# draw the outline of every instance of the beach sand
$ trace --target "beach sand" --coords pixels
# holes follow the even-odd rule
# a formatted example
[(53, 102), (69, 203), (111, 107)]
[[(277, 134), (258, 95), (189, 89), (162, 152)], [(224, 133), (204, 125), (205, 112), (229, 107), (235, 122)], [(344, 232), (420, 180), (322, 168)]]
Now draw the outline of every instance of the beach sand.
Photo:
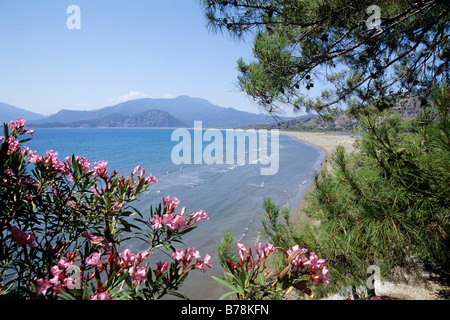
[[(341, 145), (345, 148), (346, 152), (350, 152), (354, 150), (353, 144), (355, 140), (354, 136), (340, 134), (331, 132), (310, 132), (288, 131), (280, 131), (280, 134), (290, 135), (298, 140), (319, 148), (324, 151), (325, 155), (321, 165), (321, 170), (324, 168), (331, 169), (329, 158), (330, 154), (334, 152), (337, 146)], [(291, 212), (291, 221), (294, 222), (299, 219), (312, 224), (316, 224), (318, 222), (307, 216), (303, 209), (306, 207), (307, 203), (305, 199), (306, 195), (313, 189), (313, 183), (311, 183), (303, 193), (302, 198), (297, 205)]]

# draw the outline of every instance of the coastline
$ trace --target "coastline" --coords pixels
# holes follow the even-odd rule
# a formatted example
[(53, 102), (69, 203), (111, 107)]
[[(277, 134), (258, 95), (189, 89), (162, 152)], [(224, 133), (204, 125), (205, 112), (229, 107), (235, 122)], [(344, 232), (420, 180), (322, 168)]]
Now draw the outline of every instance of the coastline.
[[(346, 152), (354, 151), (353, 143), (356, 139), (352, 136), (339, 134), (331, 132), (317, 132), (295, 131), (280, 131), (280, 134), (288, 135), (293, 137), (298, 140), (318, 148), (322, 150), (325, 154), (319, 169), (321, 170), (325, 169), (330, 170), (331, 166), (328, 160), (331, 153), (333, 153), (338, 145), (341, 145), (345, 148)], [(307, 205), (306, 196), (313, 188), (313, 183), (310, 183), (302, 193), (301, 198), (296, 207), (291, 210), (291, 219), (294, 223), (298, 219), (311, 224), (316, 224), (318, 222), (307, 216), (303, 210)]]

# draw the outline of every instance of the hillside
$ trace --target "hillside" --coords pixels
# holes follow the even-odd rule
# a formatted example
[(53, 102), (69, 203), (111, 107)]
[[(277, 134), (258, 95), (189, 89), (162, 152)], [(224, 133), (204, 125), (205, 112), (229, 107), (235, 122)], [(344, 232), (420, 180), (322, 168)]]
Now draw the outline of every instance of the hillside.
[[(274, 124), (264, 125), (263, 124), (252, 126), (241, 126), (245, 129), (251, 128), (258, 129), (275, 129), (301, 131), (338, 131), (349, 132), (358, 125), (358, 120), (354, 117), (342, 111), (335, 114), (332, 120), (326, 120), (319, 116), (315, 115), (303, 116), (305, 117), (279, 122)], [(419, 113), (424, 102), (420, 97), (416, 96), (409, 98), (405, 98), (398, 101), (396, 105), (391, 108), (391, 112), (394, 114), (399, 114), (403, 119), (407, 120), (413, 118)]]
[(51, 127), (56, 125), (76, 126), (87, 122), (92, 126), (99, 126), (93, 122), (104, 121), (105, 117), (114, 115), (131, 116), (135, 116), (150, 110), (158, 110), (166, 112), (179, 121), (189, 126), (193, 126), (194, 121), (202, 121), (204, 127), (233, 127), (245, 125), (268, 124), (276, 122), (271, 117), (263, 114), (256, 114), (242, 111), (232, 108), (225, 108), (215, 105), (204, 99), (185, 96), (180, 96), (173, 99), (156, 99), (148, 98), (132, 100), (95, 110), (89, 111), (61, 110), (57, 113), (39, 121), (34, 121), (31, 123), (41, 127), (44, 126)]
[(0, 123), (8, 123), (16, 118), (23, 118), (29, 120), (37, 120), (45, 118), (45, 116), (40, 114), (36, 113), (20, 108), (4, 103), (0, 103)]
[(110, 114), (101, 118), (93, 120), (82, 120), (71, 122), (53, 122), (40, 124), (34, 123), (32, 127), (70, 127), (93, 128), (100, 127), (98, 128), (119, 127), (129, 128), (138, 127), (184, 127), (187, 125), (163, 110), (150, 110), (134, 115), (128, 116), (117, 113)]

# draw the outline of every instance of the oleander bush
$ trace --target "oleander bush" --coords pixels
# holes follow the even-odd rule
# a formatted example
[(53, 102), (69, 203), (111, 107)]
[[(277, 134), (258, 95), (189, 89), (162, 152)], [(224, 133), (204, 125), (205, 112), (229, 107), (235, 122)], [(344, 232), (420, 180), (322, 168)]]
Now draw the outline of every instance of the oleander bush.
[[(75, 155), (62, 160), (57, 158), (57, 153), (51, 150), (41, 155), (24, 145), (32, 138), (34, 131), (25, 129), (25, 120), (20, 118), (4, 125), (4, 135), (0, 139), (0, 298), (23, 299), (158, 299), (168, 294), (186, 298), (178, 289), (192, 270), (205, 271), (206, 266), (211, 268), (210, 257), (207, 253), (203, 259), (194, 247), (182, 248), (173, 245), (181, 242), (183, 235), (194, 230), (199, 220), (208, 220), (207, 214), (201, 210), (187, 214), (185, 208), (177, 210), (180, 201), (175, 197), (167, 197), (158, 205), (150, 208), (149, 214), (145, 215), (134, 208), (133, 203), (158, 179), (137, 166), (127, 178), (115, 171), (109, 172), (106, 161), (98, 161), (92, 165), (89, 159)], [(132, 238), (148, 244), (148, 250), (134, 253), (128, 248), (123, 248), (123, 243)], [(169, 261), (154, 261), (150, 259), (159, 247), (169, 252)]]

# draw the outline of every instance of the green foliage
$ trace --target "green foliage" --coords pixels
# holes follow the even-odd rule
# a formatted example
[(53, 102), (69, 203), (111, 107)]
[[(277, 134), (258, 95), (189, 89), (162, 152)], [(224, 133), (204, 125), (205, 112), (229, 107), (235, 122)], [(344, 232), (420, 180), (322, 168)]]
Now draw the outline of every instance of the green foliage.
[[(368, 111), (362, 118), (362, 133), (358, 140), (360, 152), (346, 155), (344, 148), (338, 147), (332, 157), (332, 172), (321, 171), (315, 178), (315, 188), (308, 198), (308, 212), (321, 221), (319, 226), (302, 225), (295, 233), (295, 240), (303, 246), (315, 251), (326, 259), (330, 266), (330, 278), (334, 280), (328, 290), (334, 290), (351, 285), (364, 285), (368, 275), (365, 270), (371, 265), (378, 265), (385, 278), (393, 277), (396, 267), (412, 273), (419, 270), (421, 263), (437, 265), (441, 268), (448, 268), (449, 254), (450, 208), (449, 203), (450, 183), (449, 97), (446, 85), (432, 89), (431, 103), (420, 116), (405, 123), (397, 116), (391, 116), (386, 111), (381, 114)], [(285, 223), (277, 232), (283, 242), (291, 241), (292, 235), (287, 230), (292, 228)], [(269, 237), (277, 239), (269, 231)]]
[(246, 260), (241, 260), (241, 264), (235, 262), (240, 260), (232, 248), (235, 246), (234, 234), (228, 231), (223, 234), (223, 236), (217, 248), (217, 252), (221, 266), (224, 272), (222, 278), (213, 277), (219, 284), (231, 290), (221, 296), (218, 300), (221, 300), (233, 295), (239, 300), (259, 300), (269, 296), (273, 298), (279, 298), (271, 288), (266, 281), (264, 272), (265, 268), (264, 262), (261, 266), (262, 260), (259, 261), (259, 266)]
[[(307, 258), (308, 249), (303, 249), (297, 244), (290, 247), (275, 247), (272, 243), (258, 244), (258, 249), (246, 248), (242, 243), (237, 243), (239, 250), (239, 259), (233, 252), (231, 247), (234, 243), (234, 238), (231, 232), (226, 232), (218, 248), (218, 253), (224, 273), (222, 278), (213, 277), (217, 282), (231, 290), (220, 297), (221, 300), (234, 294), (238, 300), (284, 299), (294, 289), (309, 296), (314, 297), (311, 283), (317, 283), (317, 287), (324, 283), (329, 283), (328, 272), (325, 259), (321, 259), (312, 251)], [(270, 271), (266, 265), (273, 265), (273, 253), (276, 254), (278, 263), (276, 269)], [(267, 206), (275, 206), (270, 199), (266, 199)], [(283, 227), (280, 223), (275, 231), (280, 232)]]
[(269, 197), (264, 198), (264, 207), (262, 223), (265, 234), (269, 239), (269, 241), (279, 247), (287, 247), (295, 245), (295, 240), (288, 243), (285, 241), (293, 234), (289, 224), (290, 212), (288, 208), (280, 210), (279, 206)]
[[(167, 198), (155, 208), (151, 207), (148, 215), (144, 215), (133, 207), (133, 202), (146, 191), (150, 183), (158, 181), (152, 176), (144, 177), (145, 170), (137, 166), (127, 179), (115, 171), (109, 174), (104, 160), (94, 163), (95, 169), (91, 168), (91, 161), (87, 158), (71, 156), (62, 161), (56, 157), (57, 153), (49, 150), (44, 157), (22, 145), (31, 139), (25, 136), (34, 134), (34, 130), (25, 130), (25, 119), (17, 119), (3, 126), (4, 134), (0, 139), (0, 298), (30, 299), (159, 299), (167, 294), (187, 298), (178, 289), (193, 269), (204, 271), (204, 266), (211, 267), (209, 255), (200, 261), (200, 254), (192, 247), (186, 250), (174, 247), (187, 232), (191, 232), (199, 220), (207, 220), (207, 214), (200, 210), (185, 216), (185, 208), (179, 213), (173, 212), (180, 202), (175, 198)], [(148, 244), (148, 250), (134, 255), (129, 248), (122, 251), (121, 245), (131, 238), (139, 239)], [(173, 257), (171, 262), (157, 262), (152, 265), (144, 260), (158, 249)]]
[[(255, 38), (253, 48), (255, 61), (245, 62), (241, 59), (238, 63), (240, 88), (269, 112), (276, 112), (290, 105), (296, 110), (303, 108), (325, 114), (332, 112), (343, 102), (353, 108), (367, 107), (371, 101), (386, 96), (387, 108), (390, 104), (388, 97), (399, 97), (403, 92), (428, 89), (431, 84), (449, 80), (448, 60), (449, 50), (449, 5), (443, 0), (413, 1), (375, 1), (331, 0), (327, 1), (307, 0), (235, 0), (202, 0), (210, 27), (216, 30), (225, 30), (240, 39), (248, 35)], [(324, 92), (321, 96), (315, 99), (307, 98), (306, 94), (319, 80)], [(376, 17), (369, 6), (378, 5), (380, 15)], [(380, 21), (374, 29), (369, 22), (379, 17)]]

